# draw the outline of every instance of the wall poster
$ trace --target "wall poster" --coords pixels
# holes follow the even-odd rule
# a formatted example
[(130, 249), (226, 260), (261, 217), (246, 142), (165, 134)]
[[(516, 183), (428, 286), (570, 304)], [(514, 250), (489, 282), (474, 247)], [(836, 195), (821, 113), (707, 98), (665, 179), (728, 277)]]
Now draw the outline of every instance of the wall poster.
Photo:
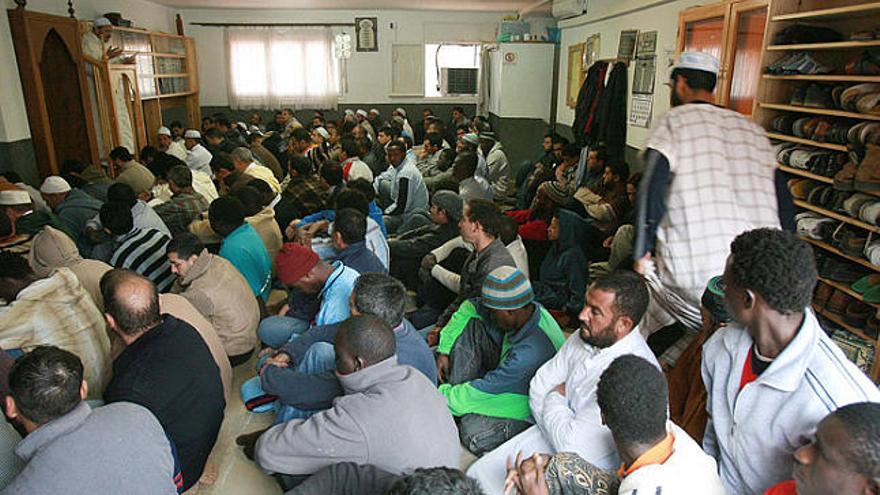
[(568, 62), (567, 95), (566, 102), (569, 107), (574, 108), (576, 105), (579, 92), (585, 76), (584, 56), (585, 54), (585, 43), (579, 43), (569, 47), (568, 56)]
[(374, 52), (378, 51), (378, 26), (377, 17), (355, 17), (356, 41), (356, 51), (361, 52)]

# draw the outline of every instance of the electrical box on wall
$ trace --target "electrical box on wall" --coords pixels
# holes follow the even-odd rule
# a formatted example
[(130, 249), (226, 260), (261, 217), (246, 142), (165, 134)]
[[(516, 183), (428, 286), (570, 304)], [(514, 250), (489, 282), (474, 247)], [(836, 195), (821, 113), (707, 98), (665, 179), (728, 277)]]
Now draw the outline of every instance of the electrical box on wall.
[(474, 68), (441, 68), (441, 78), (440, 83), (442, 96), (471, 95), (477, 94), (478, 88), (478, 69)]
[(555, 19), (564, 19), (581, 15), (587, 13), (587, 0), (553, 0), (552, 5), (552, 14)]

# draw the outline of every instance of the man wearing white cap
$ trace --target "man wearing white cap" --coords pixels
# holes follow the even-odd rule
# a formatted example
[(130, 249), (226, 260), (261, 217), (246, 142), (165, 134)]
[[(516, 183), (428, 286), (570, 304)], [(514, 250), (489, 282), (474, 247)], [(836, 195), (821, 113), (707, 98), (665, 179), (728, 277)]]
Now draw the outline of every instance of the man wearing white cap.
[(375, 131), (372, 125), (368, 119), (368, 113), (362, 109), (358, 109), (356, 113), (356, 118), (358, 123), (364, 130), (368, 136), (371, 141), (376, 141), (376, 136)]
[[(114, 64), (134, 63), (134, 57), (123, 57), (123, 47), (109, 46), (113, 27), (112, 23), (105, 17), (99, 17), (94, 20), (92, 29), (82, 35), (82, 48), (84, 56), (92, 64), (85, 64), (87, 81), (93, 93), (96, 84), (93, 64), (100, 64), (104, 61)], [(132, 123), (125, 100), (121, 78), (118, 90), (114, 97), (114, 105), (117, 112), (117, 122), (119, 130), (119, 144), (125, 147), (131, 152), (135, 152), (134, 137)]]
[(183, 143), (178, 141), (174, 141), (171, 131), (168, 127), (163, 126), (158, 129), (157, 134), (157, 140), (159, 144), (159, 150), (177, 158), (185, 162), (187, 158), (187, 151)]
[(0, 209), (15, 224), (15, 231), (19, 234), (31, 236), (42, 230), (44, 226), (50, 225), (72, 236), (66, 224), (56, 215), (50, 211), (35, 210), (32, 200), (26, 191), (17, 187), (0, 190)]
[(404, 132), (408, 133), (411, 138), (415, 140), (413, 129), (408, 121), (406, 111), (401, 107), (397, 107), (392, 113), (392, 117), (399, 117), (403, 119), (402, 127)]
[(43, 182), (39, 190), (47, 204), (67, 226), (81, 254), (86, 255), (90, 253), (91, 246), (85, 233), (86, 224), (94, 217), (99, 214), (102, 203), (88, 194), (78, 189), (72, 189), (66, 180), (58, 176), (49, 176)]
[(475, 175), (483, 178), (487, 180), (489, 179), (489, 169), (485, 158), (479, 146), (480, 144), (479, 135), (472, 133), (467, 133), (458, 138), (456, 142), (456, 150), (458, 154), (467, 151), (473, 153), (477, 156), (478, 162)]
[(201, 143), (201, 133), (193, 129), (188, 129), (184, 135), (184, 144), (187, 150), (185, 161), (186, 165), (193, 171), (199, 171), (207, 174), (212, 177), (213, 175), (210, 165), (212, 159), (212, 155)]
[(761, 227), (779, 228), (774, 153), (763, 129), (740, 113), (712, 105), (719, 64), (718, 59), (706, 53), (684, 51), (672, 71), (669, 84), (672, 108), (658, 123), (646, 146), (645, 161), (646, 167), (637, 202), (637, 236), (634, 255), (637, 271), (645, 276), (651, 290), (651, 303), (641, 330), (647, 335), (676, 321), (696, 330), (701, 329), (700, 298), (707, 280), (724, 267), (731, 242), (739, 233)]

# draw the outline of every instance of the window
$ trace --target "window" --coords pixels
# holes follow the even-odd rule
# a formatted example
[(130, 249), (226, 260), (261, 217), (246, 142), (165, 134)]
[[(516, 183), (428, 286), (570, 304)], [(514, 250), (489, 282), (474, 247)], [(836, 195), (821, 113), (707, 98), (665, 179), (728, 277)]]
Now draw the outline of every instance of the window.
[(231, 108), (255, 108), (274, 109), (284, 107), (333, 108), (337, 103), (340, 90), (339, 67), (338, 60), (333, 56), (332, 35), (329, 28), (227, 28), (226, 34), (229, 81), (228, 91)]
[(443, 68), (480, 68), (480, 44), (438, 44), (424, 44), (425, 61), (424, 65), (425, 69), (424, 93), (425, 97), (441, 97), (441, 72)]

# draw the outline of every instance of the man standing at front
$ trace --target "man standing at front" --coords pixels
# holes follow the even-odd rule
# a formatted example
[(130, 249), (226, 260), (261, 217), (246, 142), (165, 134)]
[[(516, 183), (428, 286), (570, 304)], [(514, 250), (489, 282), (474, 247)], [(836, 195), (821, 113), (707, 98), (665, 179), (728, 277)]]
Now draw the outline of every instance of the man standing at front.
[(574, 452), (601, 469), (611, 469), (620, 466), (616, 447), (610, 430), (603, 424), (597, 400), (597, 386), (603, 371), (620, 355), (631, 354), (641, 357), (659, 368), (656, 359), (639, 331), (638, 325), (648, 305), (648, 291), (641, 277), (631, 272), (618, 271), (598, 280), (587, 289), (584, 306), (579, 316), (581, 330), (569, 337), (554, 357), (539, 369), (530, 383), (529, 402), (532, 416), (536, 424), (487, 454), (472, 465), (467, 474), (478, 480), (488, 495), (501, 495), (505, 479), (507, 459), (515, 457), (520, 450), (524, 456), (540, 453)]
[(638, 195), (637, 236), (633, 257), (636, 261), (635, 269), (646, 277), (651, 293), (651, 304), (641, 330), (647, 335), (677, 320), (692, 329), (701, 329), (700, 298), (707, 281), (723, 267), (730, 243), (736, 235), (755, 228), (780, 226), (774, 180), (775, 159), (764, 129), (739, 113), (713, 105), (719, 61), (707, 53), (684, 52), (672, 70), (670, 82), (672, 108), (660, 121), (646, 145), (644, 178)]

